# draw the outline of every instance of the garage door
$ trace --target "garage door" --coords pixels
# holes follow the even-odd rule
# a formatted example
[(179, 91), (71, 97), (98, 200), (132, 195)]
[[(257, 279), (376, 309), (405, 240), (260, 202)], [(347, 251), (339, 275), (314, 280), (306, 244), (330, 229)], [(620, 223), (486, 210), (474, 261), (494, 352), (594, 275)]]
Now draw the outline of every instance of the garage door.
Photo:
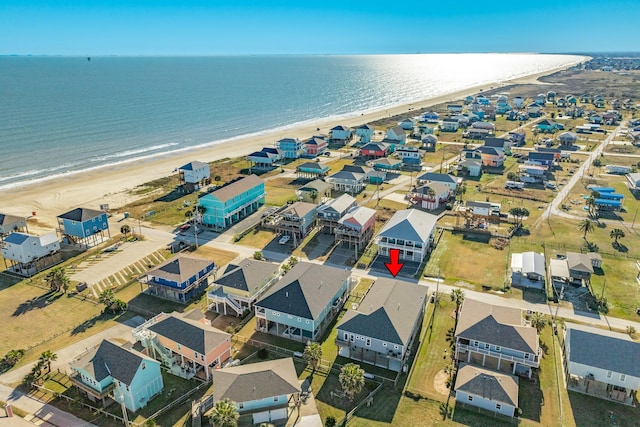
[(269, 416), (269, 411), (265, 411), (267, 412), (262, 412), (253, 414), (253, 423), (255, 424), (259, 424), (265, 422), (269, 423), (268, 422), (270, 421)]
[(272, 410), (271, 413), (271, 420), (275, 420), (286, 419), (288, 414), (287, 413), (287, 408), (281, 408), (283, 409)]

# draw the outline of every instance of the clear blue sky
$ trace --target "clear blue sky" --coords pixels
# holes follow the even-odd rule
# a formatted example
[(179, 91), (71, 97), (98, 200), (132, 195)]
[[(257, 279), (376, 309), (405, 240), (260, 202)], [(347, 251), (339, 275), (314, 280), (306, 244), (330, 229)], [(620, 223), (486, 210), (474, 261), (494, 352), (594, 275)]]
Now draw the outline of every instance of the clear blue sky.
[(569, 52), (638, 50), (640, 37), (640, 0), (610, 0), (606, 1), (552, 0), (468, 1), (464, 0), (420, 1), (368, 1), (330, 0), (311, 2), (306, 0), (286, 1), (179, 1), (136, 1), (104, 0), (92, 1), (56, 0), (44, 1), (0, 0), (0, 54), (125, 55), (179, 55), (305, 53), (316, 54), (447, 52)]

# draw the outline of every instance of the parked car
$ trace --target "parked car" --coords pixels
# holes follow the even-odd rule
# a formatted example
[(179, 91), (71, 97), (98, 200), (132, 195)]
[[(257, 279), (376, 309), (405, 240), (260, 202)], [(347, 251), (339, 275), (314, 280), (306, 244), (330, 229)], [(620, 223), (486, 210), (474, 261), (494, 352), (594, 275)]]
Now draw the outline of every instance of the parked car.
[(290, 236), (288, 235), (283, 235), (279, 240), (279, 244), (282, 245), (286, 244), (290, 239)]

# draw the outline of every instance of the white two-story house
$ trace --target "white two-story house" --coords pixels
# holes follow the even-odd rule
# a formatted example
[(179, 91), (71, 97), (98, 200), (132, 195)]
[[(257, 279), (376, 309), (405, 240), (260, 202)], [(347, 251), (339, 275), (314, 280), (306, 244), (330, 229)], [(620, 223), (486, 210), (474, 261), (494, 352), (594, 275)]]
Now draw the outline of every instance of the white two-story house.
[(377, 239), (378, 249), (378, 255), (385, 256), (389, 256), (391, 249), (400, 249), (399, 258), (404, 260), (422, 262), (425, 256), (429, 253), (436, 228), (437, 216), (415, 209), (397, 211), (388, 221), (378, 235)]

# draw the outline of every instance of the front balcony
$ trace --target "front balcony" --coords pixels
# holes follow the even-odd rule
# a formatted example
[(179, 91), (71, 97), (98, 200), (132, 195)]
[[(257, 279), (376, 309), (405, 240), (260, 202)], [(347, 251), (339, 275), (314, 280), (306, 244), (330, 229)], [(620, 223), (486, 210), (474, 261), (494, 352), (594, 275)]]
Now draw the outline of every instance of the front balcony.
[(533, 359), (515, 356), (506, 354), (492, 350), (474, 346), (458, 343), (457, 346), (457, 351), (459, 355), (467, 352), (480, 354), (485, 356), (489, 356), (497, 359), (501, 361), (506, 361), (520, 364), (534, 368), (539, 368), (539, 360), (542, 353), (540, 348), (538, 354)]
[(576, 392), (592, 396), (613, 402), (620, 403), (631, 406), (635, 406), (635, 391), (616, 386), (595, 380), (593, 376), (582, 377), (574, 374), (569, 374), (567, 380), (567, 389)]

